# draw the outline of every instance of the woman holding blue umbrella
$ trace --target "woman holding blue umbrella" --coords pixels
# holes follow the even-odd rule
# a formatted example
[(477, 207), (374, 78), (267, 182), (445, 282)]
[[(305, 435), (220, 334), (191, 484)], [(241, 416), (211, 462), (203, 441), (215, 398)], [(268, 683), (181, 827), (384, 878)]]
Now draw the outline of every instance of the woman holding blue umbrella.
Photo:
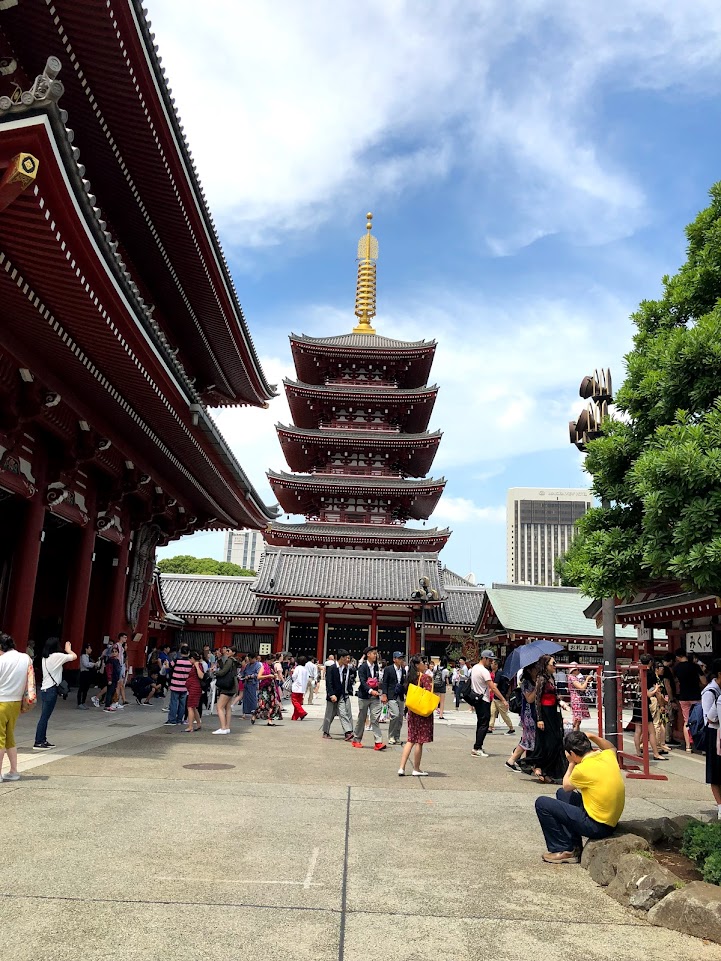
[(536, 737), (534, 750), (527, 755), (526, 762), (533, 767), (534, 774), (540, 783), (555, 783), (563, 778), (568, 764), (563, 746), (564, 731), (559, 699), (554, 675), (556, 667), (555, 656), (547, 654), (539, 658), (536, 682)]

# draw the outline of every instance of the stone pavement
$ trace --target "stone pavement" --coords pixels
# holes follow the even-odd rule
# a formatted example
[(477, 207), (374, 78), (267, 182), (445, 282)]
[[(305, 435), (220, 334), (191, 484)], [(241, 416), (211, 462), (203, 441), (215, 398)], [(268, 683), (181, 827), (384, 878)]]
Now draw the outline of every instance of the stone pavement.
[[(0, 784), (3, 824), (0, 918), (2, 957), (12, 961), (31, 959), (208, 959), (352, 961), (375, 957), (390, 961), (460, 961), (581, 958), (594, 961), (721, 960), (721, 947), (651, 926), (606, 896), (578, 866), (546, 866), (541, 862), (542, 842), (532, 804), (541, 787), (502, 766), (514, 739), (497, 734), (488, 739), (489, 759), (472, 758), (473, 718), (461, 716), (436, 726), (436, 740), (424, 753), (429, 778), (396, 777), (400, 747), (380, 752), (354, 750), (338, 738), (323, 742), (319, 732), (321, 703), (304, 723), (286, 722), (274, 729), (237, 720), (229, 737), (212, 737), (213, 724), (193, 736), (162, 727), (164, 713), (132, 706), (115, 715), (75, 711), (72, 701), (58, 707), (49, 727), (57, 751), (40, 755), (30, 752), (36, 711), (21, 720), (21, 782)], [(627, 818), (677, 813), (712, 814), (699, 759), (674, 757), (669, 782), (628, 782)]]

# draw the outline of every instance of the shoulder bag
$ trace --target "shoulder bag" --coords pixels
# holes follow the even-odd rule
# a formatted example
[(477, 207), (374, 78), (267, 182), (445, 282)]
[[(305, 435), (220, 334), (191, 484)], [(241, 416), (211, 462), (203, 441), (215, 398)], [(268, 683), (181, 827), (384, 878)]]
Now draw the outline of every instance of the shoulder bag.
[(431, 716), (440, 703), (440, 699), (438, 695), (431, 691), (429, 691), (419, 685), (409, 683), (406, 695), (406, 707), (410, 712), (422, 717), (427, 717)]
[(58, 683), (56, 680), (47, 663), (49, 659), (43, 659), (43, 663), (48, 674), (53, 683), (53, 685), (57, 690), (57, 695), (66, 700), (70, 692), (69, 684), (64, 678)]

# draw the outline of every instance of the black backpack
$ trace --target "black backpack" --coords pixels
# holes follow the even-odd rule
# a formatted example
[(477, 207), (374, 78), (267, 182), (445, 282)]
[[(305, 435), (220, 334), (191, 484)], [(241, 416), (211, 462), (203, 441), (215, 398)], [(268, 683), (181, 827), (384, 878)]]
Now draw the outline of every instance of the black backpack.
[(439, 667), (433, 670), (433, 689), (434, 693), (445, 693), (446, 689), (446, 682), (443, 677), (443, 669)]

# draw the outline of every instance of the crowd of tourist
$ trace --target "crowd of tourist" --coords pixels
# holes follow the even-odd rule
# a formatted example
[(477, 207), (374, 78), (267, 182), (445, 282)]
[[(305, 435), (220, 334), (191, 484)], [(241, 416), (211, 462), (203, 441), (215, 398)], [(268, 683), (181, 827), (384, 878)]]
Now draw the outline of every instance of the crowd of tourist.
[[(315, 659), (281, 654), (246, 654), (226, 645), (217, 651), (165, 646), (149, 651), (144, 669), (134, 671), (128, 688), (127, 637), (123, 633), (96, 658), (88, 645), (78, 659), (77, 710), (87, 711), (90, 690), (99, 688), (89, 701), (98, 709), (110, 714), (125, 708), (128, 689), (142, 707), (167, 700), (167, 724), (187, 734), (202, 732), (204, 712), (215, 711), (219, 722), (212, 735), (230, 735), (233, 717), (274, 727), (287, 709), (292, 721), (303, 721), (324, 680), (326, 705), (321, 727), (322, 738), (330, 741), (333, 722), (339, 720), (342, 739), (360, 750), (369, 731), (375, 752), (401, 745), (398, 775), (405, 777), (410, 760), (412, 777), (428, 776), (422, 765), (424, 745), (434, 742), (434, 722), (445, 720), (445, 700), (450, 686), (457, 711), (466, 703), (477, 718), (472, 756), (486, 759), (485, 743), (500, 717), (508, 735), (519, 738), (504, 765), (512, 773), (526, 773), (540, 783), (560, 785), (555, 797), (541, 796), (535, 806), (548, 848), (544, 859), (553, 863), (577, 860), (581, 837), (603, 837), (614, 828), (623, 808), (623, 782), (611, 742), (580, 730), (595, 696), (595, 678), (574, 661), (560, 673), (554, 655), (544, 655), (511, 678), (505, 676), (493, 651), (484, 649), (472, 667), (463, 657), (435, 662), (417, 654), (408, 663), (402, 650), (385, 662), (375, 647), (368, 647), (357, 661), (342, 649), (321, 665)], [(657, 664), (648, 653), (641, 656), (638, 669), (626, 672), (622, 690), (624, 704), (631, 707), (635, 755), (663, 762), (674, 747), (694, 751), (694, 717), (703, 728), (707, 778), (721, 819), (721, 659), (705, 665), (681, 648)], [(0, 780), (18, 780), (15, 723), (21, 712), (33, 707), (39, 686), (40, 711), (33, 750), (49, 750), (48, 726), (59, 697), (69, 696), (63, 669), (78, 657), (56, 637), (47, 639), (35, 665), (28, 655), (17, 651), (11, 638), (0, 633)], [(434, 696), (430, 702), (411, 698), (409, 691)], [(10, 770), (1, 773), (6, 753)], [(387, 742), (380, 724), (387, 723)]]

